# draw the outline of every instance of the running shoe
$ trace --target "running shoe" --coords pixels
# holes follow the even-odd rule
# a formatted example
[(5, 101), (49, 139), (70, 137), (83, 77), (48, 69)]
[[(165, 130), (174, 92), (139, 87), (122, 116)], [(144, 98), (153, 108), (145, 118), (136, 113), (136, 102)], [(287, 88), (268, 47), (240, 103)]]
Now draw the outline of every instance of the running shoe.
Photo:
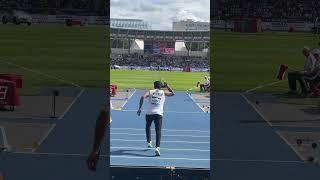
[(148, 144), (147, 142), (147, 147), (150, 148), (152, 148), (152, 143), (151, 140)]
[(155, 151), (156, 156), (160, 156), (160, 147), (157, 147)]

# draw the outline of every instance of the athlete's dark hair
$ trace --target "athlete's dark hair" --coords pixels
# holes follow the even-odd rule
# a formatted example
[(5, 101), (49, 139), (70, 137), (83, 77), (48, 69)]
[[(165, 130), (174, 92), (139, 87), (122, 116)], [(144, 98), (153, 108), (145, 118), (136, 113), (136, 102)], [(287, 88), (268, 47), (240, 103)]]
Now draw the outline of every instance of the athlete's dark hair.
[(157, 89), (161, 89), (161, 84), (163, 84), (159, 81), (155, 81), (154, 84), (154, 88)]

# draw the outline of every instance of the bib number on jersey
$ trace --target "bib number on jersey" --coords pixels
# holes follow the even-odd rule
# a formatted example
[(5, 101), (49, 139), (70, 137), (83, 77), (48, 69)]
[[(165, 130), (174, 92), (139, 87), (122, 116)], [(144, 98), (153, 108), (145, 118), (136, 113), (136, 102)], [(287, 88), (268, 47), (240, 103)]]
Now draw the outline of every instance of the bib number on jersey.
[(160, 105), (161, 103), (162, 96), (163, 94), (158, 92), (154, 92), (151, 97), (151, 104), (156, 105)]

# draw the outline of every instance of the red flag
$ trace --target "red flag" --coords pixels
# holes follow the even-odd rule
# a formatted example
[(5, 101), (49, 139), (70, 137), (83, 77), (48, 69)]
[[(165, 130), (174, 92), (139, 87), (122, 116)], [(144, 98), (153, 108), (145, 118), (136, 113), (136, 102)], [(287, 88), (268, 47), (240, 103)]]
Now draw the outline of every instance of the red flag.
[(289, 67), (283, 64), (282, 63), (279, 67), (277, 75), (277, 79), (281, 80), (285, 79), (284, 78), (285, 73), (288, 68)]

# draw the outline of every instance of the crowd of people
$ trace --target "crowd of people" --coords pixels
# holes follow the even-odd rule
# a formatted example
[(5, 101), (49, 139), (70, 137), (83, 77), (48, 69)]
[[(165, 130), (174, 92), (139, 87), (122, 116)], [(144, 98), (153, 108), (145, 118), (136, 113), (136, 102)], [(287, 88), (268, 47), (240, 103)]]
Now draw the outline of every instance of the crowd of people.
[(95, 1), (87, 0), (40, 0), (36, 1), (30, 0), (0, 0), (0, 10), (21, 10), (25, 11), (29, 13), (42, 14), (73, 14), (75, 13), (79, 15), (107, 15), (109, 8), (109, 1), (99, 0)]
[(126, 54), (118, 55), (112, 54), (110, 57), (110, 65), (113, 66), (117, 65), (120, 66), (130, 66), (151, 67), (155, 67), (159, 66), (161, 67), (182, 68), (188, 67), (195, 68), (205, 68), (203, 69), (209, 68), (209, 61), (207, 57), (182, 57), (178, 56), (156, 55), (150, 55), (130, 54)]
[(244, 16), (251, 17), (260, 18), (265, 21), (269, 21), (281, 19), (288, 19), (314, 22), (315, 19), (320, 16), (320, 11), (318, 11), (320, 7), (320, 2), (311, 0), (256, 0), (258, 1), (248, 0), (244, 1), (240, 0), (217, 0), (218, 5), (213, 11), (213, 15), (215, 19), (222, 19), (238, 17)]

